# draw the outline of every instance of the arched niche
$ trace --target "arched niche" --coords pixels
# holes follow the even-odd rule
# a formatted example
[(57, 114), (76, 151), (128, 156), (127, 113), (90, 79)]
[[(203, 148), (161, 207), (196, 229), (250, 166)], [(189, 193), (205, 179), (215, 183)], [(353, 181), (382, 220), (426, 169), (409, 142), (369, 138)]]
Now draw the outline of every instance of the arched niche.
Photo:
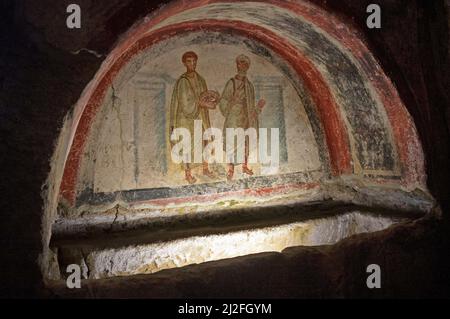
[[(325, 144), (322, 127), (304, 85), (285, 61), (269, 49), (246, 37), (227, 33), (202, 31), (185, 33), (178, 37), (165, 40), (143, 51), (133, 59), (121, 70), (99, 109), (99, 113), (93, 122), (91, 131), (81, 163), (77, 186), (78, 205), (111, 202), (114, 197), (139, 197), (140, 201), (173, 197), (186, 197), (199, 193), (213, 193), (254, 188), (272, 187), (289, 183), (305, 184), (317, 181), (330, 171), (327, 150)], [(268, 129), (275, 127), (279, 129), (279, 166), (276, 174), (264, 171), (260, 164), (254, 165), (255, 175), (247, 179), (238, 168), (233, 182), (226, 180), (226, 165), (212, 165), (216, 178), (203, 177), (200, 169), (193, 169), (194, 173), (199, 179), (195, 186), (189, 187), (178, 165), (172, 161), (169, 128), (170, 105), (173, 90), (178, 77), (186, 71), (180, 57), (188, 50), (194, 50), (199, 57), (197, 70), (207, 81), (210, 88), (221, 92), (227, 81), (236, 74), (235, 57), (244, 53), (252, 59), (249, 77), (255, 88), (256, 97), (263, 97), (268, 102), (259, 117), (260, 126)], [(218, 109), (209, 111), (212, 127), (223, 129), (224, 118)], [(259, 55), (261, 51), (265, 52), (264, 56)]]
[[(386, 77), (370, 52), (354, 31), (323, 10), (304, 2), (267, 1), (263, 2), (195, 1), (189, 3), (175, 2), (148, 19), (144, 19), (127, 32), (112, 51), (80, 98), (65, 126), (65, 138), (59, 159), (64, 167), (58, 194), (59, 208), (58, 219), (53, 228), (53, 247), (59, 247), (62, 264), (81, 259), (90, 269), (94, 278), (120, 274), (144, 273), (187, 264), (297, 245), (332, 243), (351, 234), (382, 229), (398, 221), (426, 213), (433, 203), (426, 191), (423, 155), (413, 123), (390, 80)], [(249, 79), (253, 82), (256, 95), (269, 101), (260, 116), (261, 124), (280, 128), (280, 168), (276, 173), (264, 171), (256, 165), (253, 177), (237, 172), (233, 181), (226, 180), (224, 164), (215, 166), (216, 178), (199, 178), (194, 185), (188, 184), (177, 166), (170, 162), (169, 127), (167, 123), (171, 96), (176, 80), (184, 71), (180, 56), (187, 51), (195, 51), (199, 57), (197, 70), (206, 79), (208, 86), (221, 92), (227, 80), (235, 74), (235, 56), (243, 53), (250, 57)], [(117, 260), (129, 253), (124, 247), (132, 243), (145, 253), (132, 262), (134, 271), (124, 272), (128, 264), (122, 262), (113, 270), (98, 266), (101, 259)], [(214, 250), (222, 241), (232, 246), (242, 240), (241, 236), (260, 239), (242, 251), (234, 250), (229, 256), (222, 250)], [(223, 116), (217, 110), (209, 112), (214, 126), (222, 127)], [(190, 260), (180, 251), (194, 251), (205, 248), (205, 252)], [(157, 250), (181, 252), (161, 261)], [(79, 235), (88, 238), (86, 243), (74, 244)], [(103, 249), (106, 241), (114, 245), (108, 252)], [(163, 247), (154, 243), (165, 240)], [(105, 231), (119, 231), (105, 236)]]

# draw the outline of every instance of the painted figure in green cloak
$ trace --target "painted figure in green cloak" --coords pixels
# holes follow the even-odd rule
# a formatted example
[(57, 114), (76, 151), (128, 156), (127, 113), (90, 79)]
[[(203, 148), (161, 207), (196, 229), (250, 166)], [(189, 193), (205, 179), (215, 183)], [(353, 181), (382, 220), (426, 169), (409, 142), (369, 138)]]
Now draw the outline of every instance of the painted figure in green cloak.
[[(216, 107), (213, 105), (209, 105), (208, 102), (200, 98), (203, 93), (207, 92), (207, 84), (203, 77), (196, 72), (198, 57), (195, 52), (190, 51), (183, 54), (182, 61), (186, 68), (186, 72), (180, 76), (176, 83), (173, 91), (170, 109), (170, 136), (175, 128), (185, 128), (189, 130), (191, 138), (191, 145), (194, 145), (194, 120), (202, 120), (202, 127), (203, 131), (207, 130), (212, 125), (210, 124), (209, 109)], [(181, 164), (185, 172), (185, 179), (191, 184), (195, 183), (196, 179), (192, 174), (191, 169), (196, 165), (191, 161), (186, 161)], [(214, 179), (214, 175), (209, 169), (207, 161), (203, 161), (203, 174)], [(191, 159), (195, 158), (191, 147)]]

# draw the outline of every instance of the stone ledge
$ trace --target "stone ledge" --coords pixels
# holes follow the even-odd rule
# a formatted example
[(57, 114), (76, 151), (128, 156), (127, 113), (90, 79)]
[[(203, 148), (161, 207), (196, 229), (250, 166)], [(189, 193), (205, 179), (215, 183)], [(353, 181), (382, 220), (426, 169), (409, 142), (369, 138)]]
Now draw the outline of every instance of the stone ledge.
[[(449, 276), (438, 271), (450, 267), (449, 261), (446, 257), (449, 243), (448, 238), (444, 235), (447, 229), (441, 220), (429, 216), (412, 222), (401, 223), (380, 232), (361, 234), (344, 239), (335, 245), (312, 247), (292, 247), (279, 252), (268, 252), (233, 258), (165, 270), (153, 274), (82, 280), (81, 289), (67, 289), (64, 280), (47, 281), (47, 296), (61, 298), (394, 298), (446, 298), (450, 292), (448, 284)], [(383, 272), (382, 289), (371, 290), (366, 287), (365, 282), (367, 277), (366, 266), (372, 263), (379, 264)]]
[(375, 185), (365, 184), (359, 181), (348, 180), (339, 182), (331, 181), (320, 185), (320, 187), (298, 192), (291, 192), (263, 200), (251, 197), (237, 198), (231, 196), (220, 201), (200, 202), (191, 202), (187, 204), (162, 207), (133, 207), (119, 202), (113, 203), (111, 207), (80, 211), (70, 217), (60, 217), (52, 227), (52, 242), (62, 242), (73, 237), (78, 239), (107, 236), (111, 239), (112, 234), (120, 234), (124, 232), (143, 231), (147, 232), (168, 231), (191, 231), (197, 228), (208, 228), (216, 226), (226, 228), (251, 224), (266, 226), (321, 217), (340, 213), (354, 209), (358, 209), (368, 212), (375, 212), (392, 216), (403, 216), (409, 218), (419, 217), (431, 211), (435, 203), (431, 196), (422, 190), (406, 191), (397, 186)]
[(70, 264), (77, 264), (82, 266), (84, 278), (96, 279), (117, 276), (125, 276), (138, 274), (153, 273), (165, 269), (181, 267), (187, 265), (269, 251), (280, 251), (291, 246), (312, 246), (336, 243), (344, 238), (360, 233), (378, 231), (386, 228), (405, 219), (351, 211), (343, 214), (267, 227), (255, 227), (239, 230), (219, 229), (214, 233), (185, 233), (182, 238), (172, 239), (162, 237), (157, 241), (148, 242), (147, 234), (125, 238), (117, 238), (112, 244), (105, 239), (96, 241), (92, 239), (88, 242), (72, 242), (65, 245), (57, 246), (58, 262), (58, 267), (63, 270)]
[(290, 193), (258, 203), (244, 198), (237, 202), (232, 197), (224, 207), (215, 203), (204, 203), (200, 210), (195, 202), (188, 206), (173, 207), (155, 211), (149, 208), (140, 210), (126, 208), (118, 205), (114, 208), (100, 213), (89, 213), (73, 218), (61, 218), (54, 226), (50, 246), (55, 255), (53, 259), (54, 278), (59, 278), (68, 264), (82, 265), (84, 278), (94, 279), (152, 273), (171, 268), (176, 268), (191, 264), (270, 251), (280, 251), (291, 246), (312, 246), (334, 244), (345, 238), (357, 234), (382, 230), (396, 223), (421, 217), (432, 211), (434, 202), (426, 193), (418, 190), (409, 192), (397, 187), (366, 185), (352, 181), (338, 183), (325, 183), (306, 194)]

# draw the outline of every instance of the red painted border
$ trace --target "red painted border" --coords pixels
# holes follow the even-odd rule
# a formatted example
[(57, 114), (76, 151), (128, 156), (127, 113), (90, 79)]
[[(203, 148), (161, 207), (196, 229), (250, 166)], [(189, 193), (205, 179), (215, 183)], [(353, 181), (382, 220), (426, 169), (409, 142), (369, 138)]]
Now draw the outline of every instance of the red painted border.
[[(394, 139), (402, 168), (402, 180), (404, 185), (414, 185), (426, 188), (425, 160), (418, 134), (412, 118), (403, 104), (393, 84), (383, 71), (381, 67), (362, 40), (362, 36), (340, 19), (324, 9), (308, 1), (264, 0), (254, 0), (250, 2), (259, 2), (274, 5), (291, 11), (318, 27), (334, 38), (348, 50), (359, 63), (371, 83), (384, 106), (391, 126)], [(155, 12), (155, 18), (149, 23), (140, 27), (139, 31), (143, 31), (148, 27), (153, 26), (167, 18), (183, 11), (200, 7), (215, 3), (225, 3), (244, 2), (240, 0), (197, 0), (187, 1), (179, 0), (171, 3), (162, 9)]]
[[(414, 184), (425, 185), (424, 160), (420, 143), (412, 119), (400, 99), (393, 85), (382, 71), (379, 65), (358, 35), (341, 21), (321, 8), (308, 3), (274, 0), (255, 0), (281, 7), (294, 12), (335, 38), (349, 50), (360, 64), (383, 103), (390, 121), (402, 166), (403, 182), (407, 185)], [(213, 0), (194, 0), (192, 1), (176, 1), (155, 12), (150, 19), (134, 27), (122, 37), (122, 41), (115, 48), (104, 63), (91, 84), (86, 89), (78, 103), (75, 115), (73, 141), (67, 158), (60, 190), (60, 194), (72, 203), (75, 198), (75, 187), (80, 158), (91, 123), (109, 84), (123, 65), (131, 56), (143, 48), (135, 43), (143, 33), (165, 19), (182, 11), (218, 2), (240, 2), (236, 0), (221, 1)], [(322, 79), (317, 86), (311, 80), (308, 87), (313, 94), (322, 119), (328, 118), (328, 122), (324, 122), (326, 137), (329, 146), (333, 172), (337, 174), (349, 172), (351, 168), (350, 163), (350, 154), (345, 136), (337, 140), (341, 143), (334, 147), (338, 152), (333, 151), (333, 140), (334, 129), (344, 127), (338, 113), (334, 120), (330, 120), (330, 115), (327, 109), (319, 108), (318, 98), (322, 106), (330, 103), (334, 104), (333, 99), (325, 98), (317, 94), (319, 88), (329, 91)], [(287, 59), (293, 60), (298, 59), (299, 52), (291, 47)], [(338, 155), (341, 146), (345, 147), (343, 156)], [(340, 136), (344, 134), (345, 129), (339, 131)], [(134, 47), (134, 53), (129, 47)], [(165, 36), (158, 34), (161, 39)], [(340, 28), (335, 27), (339, 24)]]
[[(381, 67), (362, 40), (360, 35), (348, 27), (345, 23), (324, 10), (314, 5), (303, 3), (299, 1), (295, 2), (276, 0), (255, 0), (267, 3), (268, 2), (275, 5), (292, 11), (308, 20), (344, 45), (346, 49), (350, 51), (354, 57), (360, 64), (365, 74), (375, 89), (386, 111), (388, 119), (391, 125), (402, 169), (402, 178), (405, 185), (419, 185), (425, 187), (426, 183), (425, 162), (421, 144), (412, 118), (403, 104), (394, 86), (388, 77), (384, 73)], [(341, 26), (336, 29), (336, 25)]]
[(165, 207), (169, 205), (176, 205), (188, 203), (210, 203), (222, 199), (228, 199), (232, 196), (252, 196), (260, 198), (283, 194), (289, 192), (301, 190), (309, 190), (315, 188), (319, 188), (320, 184), (318, 183), (306, 183), (302, 184), (292, 184), (282, 185), (257, 189), (245, 189), (236, 191), (232, 191), (224, 193), (190, 196), (186, 197), (155, 199), (136, 202), (131, 205), (136, 206), (145, 204)]
[(103, 77), (89, 100), (81, 117), (74, 137), (74, 141), (67, 160), (61, 185), (60, 194), (72, 204), (75, 199), (75, 189), (78, 170), (90, 127), (107, 91), (115, 76), (126, 63), (135, 55), (144, 49), (160, 41), (181, 33), (205, 30), (223, 31), (225, 30), (235, 32), (263, 43), (285, 59), (304, 81), (317, 107), (321, 121), (323, 125), (330, 156), (331, 168), (334, 175), (351, 172), (351, 157), (346, 129), (337, 106), (327, 85), (320, 73), (308, 59), (292, 45), (271, 31), (264, 28), (243, 22), (215, 20), (198, 20), (193, 22), (171, 25), (157, 30), (138, 40), (122, 55), (118, 58), (114, 64)]

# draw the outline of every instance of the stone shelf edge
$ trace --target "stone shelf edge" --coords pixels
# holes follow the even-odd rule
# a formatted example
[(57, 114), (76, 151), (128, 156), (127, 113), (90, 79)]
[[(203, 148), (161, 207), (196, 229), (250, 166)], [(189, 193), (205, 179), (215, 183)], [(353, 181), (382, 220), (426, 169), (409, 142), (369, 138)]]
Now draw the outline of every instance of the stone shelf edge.
[(216, 203), (205, 204), (201, 207), (188, 208), (178, 207), (162, 209), (145, 209), (131, 210), (118, 204), (102, 213), (88, 214), (72, 218), (59, 218), (53, 226), (51, 246), (66, 245), (87, 243), (104, 239), (110, 243), (117, 239), (122, 241), (128, 237), (140, 236), (144, 232), (148, 241), (155, 241), (161, 238), (177, 238), (192, 233), (210, 233), (227, 231), (237, 229), (268, 226), (340, 214), (353, 210), (359, 210), (368, 213), (374, 213), (386, 216), (413, 218), (422, 216), (431, 211), (434, 206), (434, 201), (428, 194), (420, 190), (410, 191), (383, 186), (377, 187), (371, 186), (339, 185), (330, 183), (322, 185), (320, 188), (296, 197), (291, 194), (258, 204), (252, 201), (250, 208), (245, 201), (217, 209)]

